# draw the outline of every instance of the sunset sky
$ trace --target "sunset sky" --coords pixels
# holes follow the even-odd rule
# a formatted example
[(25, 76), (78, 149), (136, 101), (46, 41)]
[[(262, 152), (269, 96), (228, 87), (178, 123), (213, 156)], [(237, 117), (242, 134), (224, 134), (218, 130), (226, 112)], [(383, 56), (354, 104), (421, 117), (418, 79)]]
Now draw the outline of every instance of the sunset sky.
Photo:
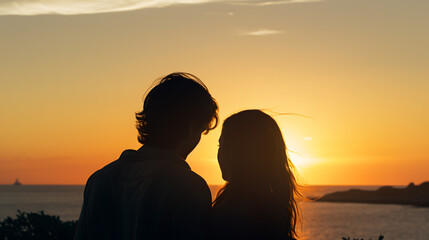
[[(118, 0), (106, 1), (84, 0), (7, 0), (0, 3), (0, 184), (12, 184), (18, 177), (23, 184), (84, 184), (91, 173), (118, 158), (123, 149), (139, 149), (134, 113), (141, 110), (144, 93), (156, 79), (174, 71), (185, 71), (195, 74), (203, 80), (219, 103), (221, 121), (233, 113), (249, 108), (266, 109), (274, 112), (303, 114), (311, 118), (286, 115), (274, 116), (282, 129), (292, 160), (299, 169), (301, 182), (307, 184), (370, 185), (419, 183), (429, 178), (429, 0), (296, 0), (260, 1), (184, 0), (132, 1)], [(206, 135), (188, 159), (192, 169), (206, 179), (209, 184), (223, 184), (216, 158), (220, 127)]]

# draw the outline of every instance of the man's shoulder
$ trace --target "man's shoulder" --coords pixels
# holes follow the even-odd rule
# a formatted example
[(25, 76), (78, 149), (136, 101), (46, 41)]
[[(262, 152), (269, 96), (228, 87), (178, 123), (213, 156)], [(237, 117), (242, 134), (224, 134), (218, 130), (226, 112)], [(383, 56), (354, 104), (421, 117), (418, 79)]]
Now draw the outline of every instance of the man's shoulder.
[(188, 186), (198, 187), (203, 188), (209, 189), (208, 185), (204, 179), (199, 175), (193, 171), (191, 170), (187, 170), (183, 178), (185, 180), (181, 182), (183, 183), (181, 184), (185, 184)]
[(118, 159), (106, 165), (92, 174), (88, 180), (87, 184), (89, 183), (98, 185), (102, 184), (109, 185), (114, 185), (122, 181), (131, 182), (150, 182), (154, 181), (169, 189), (174, 188), (179, 191), (192, 192), (194, 191), (199, 192), (211, 193), (206, 181), (201, 176), (194, 172), (184, 160), (180, 159), (176, 159), (172, 156), (160, 154), (148, 151), (125, 150)]
[(153, 170), (155, 174), (163, 178), (171, 180), (179, 185), (183, 184), (197, 186), (207, 186), (207, 184), (203, 178), (192, 170), (186, 161), (178, 156), (167, 151), (156, 149), (144, 148), (137, 151), (140, 152), (139, 160), (146, 162), (145, 167)]
[(105, 178), (112, 177), (116, 175), (117, 175), (118, 171), (123, 171), (125, 167), (126, 168), (128, 167), (123, 163), (126, 163), (122, 160), (126, 159), (130, 159), (137, 158), (137, 151), (129, 149), (123, 151), (118, 159), (115, 160), (107, 164), (100, 169), (93, 173), (90, 178)]
[(115, 170), (117, 167), (117, 160), (114, 161), (106, 165), (100, 169), (96, 171), (88, 178), (88, 182), (91, 181), (97, 180), (100, 181), (106, 180), (115, 175)]
[(186, 175), (187, 176), (182, 176), (178, 178), (177, 177), (177, 182), (174, 183), (175, 187), (178, 189), (190, 198), (196, 199), (200, 199), (201, 203), (209, 203), (210, 206), (211, 204), (212, 198), (210, 189), (206, 181), (199, 175), (191, 170), (190, 169)]

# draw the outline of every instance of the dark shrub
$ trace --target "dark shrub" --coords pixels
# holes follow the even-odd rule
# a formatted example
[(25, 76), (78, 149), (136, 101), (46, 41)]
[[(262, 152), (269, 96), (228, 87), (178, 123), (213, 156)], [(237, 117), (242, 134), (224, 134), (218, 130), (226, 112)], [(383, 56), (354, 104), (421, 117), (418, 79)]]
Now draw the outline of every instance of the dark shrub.
[(68, 221), (62, 222), (58, 216), (47, 215), (42, 211), (38, 213), (29, 213), (18, 211), (17, 218), (13, 219), (9, 216), (0, 223), (0, 239), (4, 240), (64, 240), (73, 239), (77, 221)]

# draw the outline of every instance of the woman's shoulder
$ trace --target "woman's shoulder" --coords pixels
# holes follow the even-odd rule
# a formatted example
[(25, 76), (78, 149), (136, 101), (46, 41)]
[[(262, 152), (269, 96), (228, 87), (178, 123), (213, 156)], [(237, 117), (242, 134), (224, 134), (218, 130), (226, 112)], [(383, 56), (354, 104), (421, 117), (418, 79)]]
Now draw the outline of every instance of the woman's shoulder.
[(227, 201), (217, 205), (217, 206), (212, 209), (211, 226), (212, 236), (217, 236), (218, 239), (285, 239), (290, 240), (287, 235), (287, 232), (281, 222), (280, 215), (276, 212), (272, 202), (244, 201)]

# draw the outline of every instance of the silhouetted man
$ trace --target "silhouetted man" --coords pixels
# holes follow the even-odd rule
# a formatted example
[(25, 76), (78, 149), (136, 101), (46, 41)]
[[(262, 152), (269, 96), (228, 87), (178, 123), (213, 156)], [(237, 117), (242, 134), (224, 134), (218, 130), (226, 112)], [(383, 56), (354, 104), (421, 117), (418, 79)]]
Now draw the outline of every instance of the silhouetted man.
[(141, 239), (202, 239), (206, 219), (211, 206), (211, 194), (206, 182), (200, 176), (193, 172), (185, 161), (187, 156), (195, 147), (199, 143), (202, 133), (206, 133), (215, 128), (218, 122), (218, 106), (203, 83), (195, 76), (185, 73), (172, 73), (161, 80), (147, 95), (144, 101), (143, 110), (136, 114), (139, 135), (138, 139), (143, 145), (139, 150), (125, 150), (118, 159), (93, 174), (88, 180), (85, 188), (84, 201), (76, 233), (75, 239), (122, 239), (126, 240)]

